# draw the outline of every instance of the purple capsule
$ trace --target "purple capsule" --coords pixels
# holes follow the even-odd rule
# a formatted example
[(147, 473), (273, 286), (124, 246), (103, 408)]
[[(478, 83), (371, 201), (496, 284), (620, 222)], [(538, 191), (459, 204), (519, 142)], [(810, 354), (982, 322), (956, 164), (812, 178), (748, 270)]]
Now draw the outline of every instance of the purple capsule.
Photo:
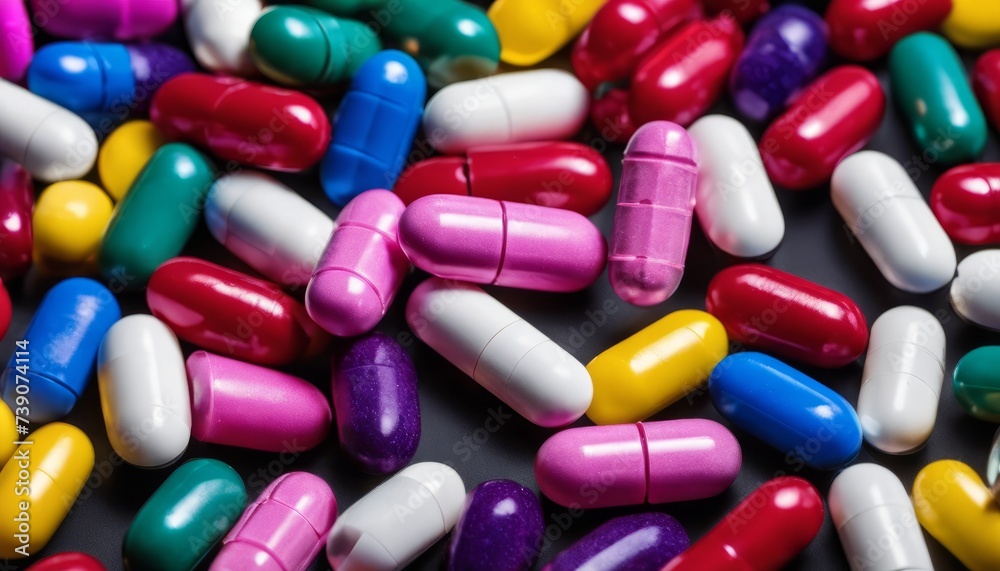
[(410, 462), (419, 443), (421, 427), (416, 371), (410, 358), (396, 341), (385, 334), (373, 333), (353, 340), (344, 351), (333, 359), (332, 395), (341, 446), (360, 466), (366, 473), (387, 474), (398, 470)]
[(558, 555), (553, 560), (543, 567), (541, 571), (581, 571), (585, 569), (600, 569), (604, 571), (657, 571), (673, 558), (687, 548), (690, 542), (687, 534), (679, 522), (669, 515), (654, 512), (617, 517), (608, 521), (588, 534)]
[(184, 53), (172, 46), (153, 42), (141, 44), (125, 46), (130, 56), (130, 64), (135, 83), (132, 106), (134, 111), (143, 115), (147, 115), (153, 93), (167, 80), (179, 74), (196, 71), (196, 67), (190, 58)]
[(468, 494), (453, 535), (448, 566), (449, 571), (524, 571), (531, 568), (537, 558), (543, 531), (543, 518), (540, 503), (533, 492), (516, 482), (502, 479), (483, 482), (477, 486)]
[(757, 121), (766, 121), (784, 109), (787, 105), (820, 71), (827, 54), (828, 29), (824, 20), (816, 13), (806, 8), (794, 5), (785, 5), (771, 11), (758, 22), (751, 33), (743, 51), (732, 70), (729, 87), (735, 105), (744, 116)]

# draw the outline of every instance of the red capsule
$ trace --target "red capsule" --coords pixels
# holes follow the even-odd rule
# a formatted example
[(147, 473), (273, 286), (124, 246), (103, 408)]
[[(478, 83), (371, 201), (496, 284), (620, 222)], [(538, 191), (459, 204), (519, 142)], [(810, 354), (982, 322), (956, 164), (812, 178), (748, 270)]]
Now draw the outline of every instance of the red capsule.
[(179, 257), (165, 262), (151, 275), (146, 294), (147, 303), (152, 314), (168, 325), (179, 338), (221, 355), (264, 365), (284, 365), (315, 354), (323, 348), (328, 337), (308, 316), (304, 306), (284, 292), (276, 285), (197, 258)]
[(696, 11), (697, 3), (693, 0), (611, 0), (598, 10), (575, 44), (571, 54), (571, 62), (575, 74), (588, 89), (593, 90), (605, 82), (615, 82), (627, 77), (634, 69), (641, 59), (668, 34)]
[(476, 147), (469, 150), (465, 157), (440, 157), (422, 161), (408, 168), (399, 178), (393, 190), (406, 205), (419, 198), (433, 194), (464, 195), (545, 206), (570, 210), (589, 216), (603, 208), (610, 196), (613, 182), (609, 166), (601, 154), (586, 145), (566, 142), (540, 142)]
[(590, 115), (593, 126), (597, 129), (601, 137), (608, 142), (622, 144), (627, 144), (637, 129), (628, 112), (628, 92), (623, 89), (615, 88), (606, 92), (603, 96), (592, 102)]
[(688, 23), (670, 36), (639, 64), (632, 77), (628, 106), (633, 122), (638, 125), (657, 120), (667, 120), (686, 126), (701, 116), (718, 98), (725, 88), (729, 72), (743, 48), (744, 36), (738, 24), (729, 16), (710, 20), (704, 20)]
[(751, 22), (768, 11), (770, 7), (768, 0), (702, 0), (706, 13), (711, 16), (726, 13), (731, 14), (740, 24), (744, 25)]
[(855, 303), (847, 296), (786, 272), (759, 264), (743, 264), (729, 267), (718, 273), (709, 283), (706, 301), (707, 310), (724, 325), (731, 341), (815, 366), (831, 368), (844, 366), (856, 360), (865, 350), (868, 340), (868, 328), (864, 315)]
[(12, 319), (12, 304), (8, 293), (1, 279), (0, 281), (0, 338), (4, 337), (8, 329)]
[(870, 0), (833, 0), (826, 9), (825, 18), (830, 30), (829, 45), (839, 55), (855, 61), (870, 61), (884, 56), (901, 38), (916, 32), (936, 29), (948, 15), (952, 7), (952, 0), (879, 0), (874, 2)]
[(995, 49), (986, 52), (979, 57), (973, 69), (973, 85), (975, 93), (987, 117), (994, 128), (1000, 129), (1000, 49)]
[(331, 125), (321, 106), (313, 99), (302, 93), (231, 77), (221, 77), (198, 73), (187, 73), (170, 78), (154, 95), (150, 110), (151, 120), (167, 138), (189, 141), (206, 148), (220, 158), (272, 170), (295, 172), (311, 167), (321, 159), (331, 140)]
[(1000, 243), (1000, 163), (978, 163), (952, 168), (939, 177), (933, 186), (930, 197), (930, 204), (932, 211), (947, 233), (955, 242), (974, 245), (979, 245)]
[(829, 180), (836, 166), (842, 159), (863, 147), (879, 127), (885, 111), (886, 99), (878, 80), (870, 71), (858, 66), (848, 65), (832, 69), (812, 82), (786, 111), (775, 120), (764, 133), (759, 145), (760, 152), (768, 174), (773, 182), (787, 189), (798, 190), (813, 187)]
[(679, 571), (727, 570), (779, 571), (808, 546), (818, 533), (824, 521), (824, 511), (821, 497), (813, 485), (800, 477), (784, 476), (767, 481), (744, 499), (704, 536), (663, 567), (662, 571)]
[(45, 558), (38, 561), (24, 571), (106, 571), (106, 568), (95, 558), (87, 554), (80, 552), (63, 552)]
[(30, 266), (32, 255), (32, 212), (34, 204), (34, 189), (31, 176), (18, 164), (6, 159), (0, 159), (0, 278), (11, 278), (25, 273)]

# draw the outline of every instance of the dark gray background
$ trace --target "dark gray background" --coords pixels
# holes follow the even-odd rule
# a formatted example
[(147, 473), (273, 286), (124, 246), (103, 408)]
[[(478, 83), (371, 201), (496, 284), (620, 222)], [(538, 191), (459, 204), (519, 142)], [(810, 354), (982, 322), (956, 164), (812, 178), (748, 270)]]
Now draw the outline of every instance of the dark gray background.
[[(846, 229), (830, 202), (828, 186), (804, 192), (777, 191), (787, 225), (784, 242), (766, 263), (847, 294), (859, 304), (870, 324), (884, 311), (903, 304), (918, 305), (941, 317), (948, 338), (946, 379), (935, 431), (926, 447), (908, 456), (888, 456), (865, 445), (857, 462), (876, 462), (892, 469), (909, 489), (917, 472), (933, 460), (949, 458), (965, 461), (982, 475), (995, 426), (965, 415), (950, 392), (950, 373), (959, 358), (974, 347), (1000, 343), (1000, 335), (965, 324), (955, 316), (948, 303), (947, 288), (928, 295), (907, 294), (890, 286)], [(511, 478), (538, 492), (531, 467), (537, 448), (556, 431), (540, 428), (515, 415), (494, 432), (485, 430), (493, 409), (509, 409), (419, 341), (406, 346), (419, 371), (423, 435), (414, 460), (450, 463), (462, 476), (468, 489), (487, 479)], [(488, 287), (489, 292), (586, 363), (600, 352), (670, 312), (682, 308), (703, 308), (707, 282), (721, 269), (738, 261), (712, 248), (696, 223), (693, 229), (685, 277), (677, 293), (660, 306), (640, 310), (623, 302), (611, 291), (606, 275), (585, 292), (568, 296)], [(125, 531), (136, 511), (174, 468), (148, 471), (122, 464), (109, 445), (102, 418), (96, 381), (92, 381), (78, 405), (65, 421), (81, 427), (94, 442), (97, 464), (86, 489), (42, 555), (75, 549), (95, 555), (111, 570), (122, 568), (121, 547)], [(655, 510), (671, 514), (696, 541), (752, 490), (781, 471), (790, 471), (783, 455), (735, 428), (745, 458), (738, 481), (721, 496), (695, 502), (588, 511), (579, 517), (542, 497), (542, 505), (551, 542), (547, 542), (539, 560), (543, 563), (612, 516)], [(334, 431), (322, 446), (300, 455), (277, 455), (192, 441), (183, 459), (213, 457), (229, 463), (244, 477), (251, 500), (277, 475), (289, 471), (310, 471), (323, 477), (333, 486), (341, 512), (384, 479), (359, 473), (339, 450)], [(905, 166), (923, 172), (916, 182), (926, 197), (942, 168), (924, 161), (891, 100), (883, 123), (867, 147), (889, 153)], [(8, 355), (26, 328), (34, 308), (52, 283), (32, 275), (6, 284), (15, 305), (14, 320), (0, 347), (0, 355)], [(828, 515), (819, 536), (788, 568), (819, 571), (848, 568)], [(861, 361), (839, 370), (802, 369), (856, 403), (862, 369)], [(243, 271), (250, 271), (209, 235), (202, 223), (184, 251)], [(706, 394), (689, 401), (680, 401), (650, 420), (699, 417), (722, 421)], [(377, 329), (394, 336), (408, 332), (403, 315), (404, 300), (425, 275), (418, 271), (407, 279), (390, 313)], [(320, 191), (317, 172), (279, 177), (331, 215), (337, 211)], [(330, 373), (329, 354), (315, 360), (288, 368), (328, 392)], [(439, 542), (411, 566), (415, 569), (441, 569), (445, 562), (448, 539)], [(959, 562), (925, 533), (936, 569), (961, 569)], [(825, 496), (834, 473), (806, 469), (797, 474), (814, 483)], [(121, 296), (124, 314), (147, 312), (142, 292)], [(593, 219), (607, 236), (611, 228), (614, 200)], [(621, 147), (611, 145), (605, 152), (617, 179), (620, 172)], [(983, 161), (996, 161), (1000, 156), (996, 133), (992, 131)], [(605, 149), (599, 135), (589, 127), (577, 140)], [(884, 60), (872, 65), (890, 98)], [(732, 107), (724, 98), (711, 111), (732, 114)], [(167, 40), (179, 45), (184, 41), (180, 30), (174, 30)], [(29, 561), (13, 561), (1, 569), (24, 569)], [(324, 97), (323, 102), (332, 114), (336, 98)], [(327, 569), (325, 557), (321, 555), (313, 568)], [(580, 345), (573, 332), (591, 333)], [(960, 246), (959, 260), (974, 250)], [(976, 54), (962, 54), (970, 68)], [(758, 140), (763, 126), (750, 126)], [(565, 66), (565, 52), (554, 63)], [(585, 417), (573, 426), (589, 425)], [(195, 349), (185, 344), (186, 355)]]

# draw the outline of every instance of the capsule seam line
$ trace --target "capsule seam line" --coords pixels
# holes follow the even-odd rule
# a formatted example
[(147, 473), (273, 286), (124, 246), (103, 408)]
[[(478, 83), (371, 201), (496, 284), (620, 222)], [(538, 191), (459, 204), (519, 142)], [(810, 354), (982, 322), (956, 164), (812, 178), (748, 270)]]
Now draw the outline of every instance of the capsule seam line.
[(491, 283), (492, 285), (496, 285), (503, 271), (507, 252), (508, 232), (508, 218), (505, 201), (499, 201), (501, 209), (502, 219), (502, 237), (500, 257), (496, 274)]
[(650, 479), (650, 457), (647, 438), (642, 422), (637, 422), (636, 426), (638, 430), (640, 438), (644, 461), (645, 479), (644, 502), (649, 503)]

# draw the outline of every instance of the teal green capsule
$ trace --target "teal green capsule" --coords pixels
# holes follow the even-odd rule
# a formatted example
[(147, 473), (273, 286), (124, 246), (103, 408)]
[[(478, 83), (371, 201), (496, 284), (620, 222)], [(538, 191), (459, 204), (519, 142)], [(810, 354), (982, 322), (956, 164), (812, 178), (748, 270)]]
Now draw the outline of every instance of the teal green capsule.
[(350, 79), (364, 62), (383, 48), (376, 32), (361, 22), (335, 17), (324, 11), (300, 6), (276, 6), (264, 11), (253, 26), (250, 39), (250, 54), (255, 65), (266, 76), (279, 83), (295, 86), (327, 85)]
[(943, 164), (950, 165), (970, 162), (977, 158), (985, 146), (988, 128), (984, 114), (971, 88), (961, 60), (950, 44), (941, 36), (927, 32), (920, 32), (906, 37), (893, 47), (889, 60), (891, 87), (897, 102), (909, 120), (913, 134), (926, 156), (933, 156)]
[(176, 469), (150, 497), (135, 516), (126, 533), (123, 548), (126, 567), (133, 571), (188, 571), (194, 569), (219, 539), (223, 537), (241, 516), (247, 501), (246, 489), (238, 473), (225, 463), (212, 459), (197, 459), (186, 462)]
[(964, 410), (973, 417), (990, 422), (1000, 423), (1000, 366), (1000, 346), (985, 346), (973, 350), (963, 356), (954, 370), (952, 382), (953, 393)]
[[(390, 0), (306, 0), (306, 2), (320, 9), (335, 15), (344, 16), (353, 16), (371, 18), (376, 18), (379, 16), (378, 12), (385, 9)], [(373, 13), (365, 14), (360, 14), (365, 11), (373, 11)]]
[(163, 146), (152, 156), (132, 185), (125, 198), (116, 206), (101, 243), (98, 258), (100, 268), (113, 291), (144, 286), (155, 269), (165, 261), (179, 254), (199, 222), (207, 193), (214, 180), (214, 166), (204, 155), (189, 145), (181, 143), (171, 143)]

